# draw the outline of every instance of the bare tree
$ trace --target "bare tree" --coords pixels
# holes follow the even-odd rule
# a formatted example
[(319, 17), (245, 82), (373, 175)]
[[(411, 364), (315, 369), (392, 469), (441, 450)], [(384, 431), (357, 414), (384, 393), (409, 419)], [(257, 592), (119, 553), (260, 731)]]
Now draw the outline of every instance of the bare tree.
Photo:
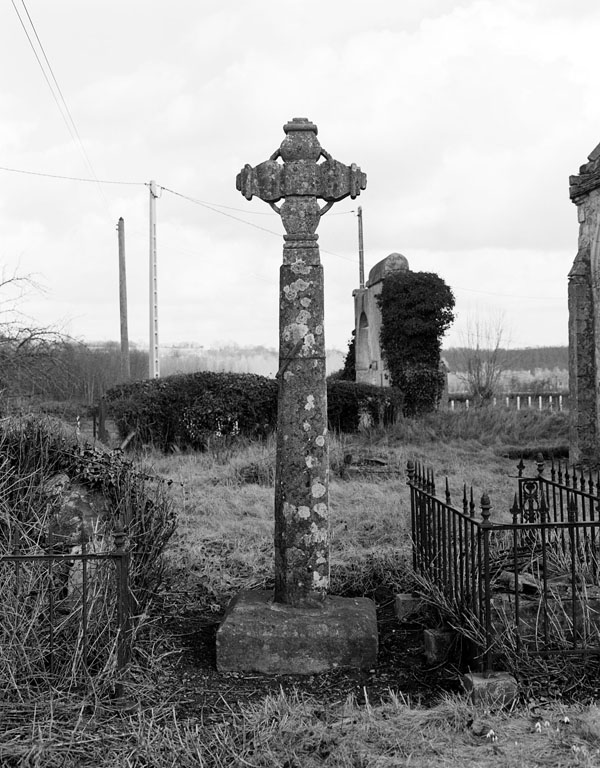
[(508, 360), (506, 334), (503, 314), (487, 319), (483, 319), (478, 316), (469, 320), (467, 326), (465, 344), (459, 351), (456, 376), (466, 384), (468, 393), (476, 405), (488, 405), (498, 393), (501, 378), (503, 373), (506, 369)]
[(0, 277), (0, 399), (10, 394), (35, 394), (43, 382), (56, 375), (56, 358), (55, 353), (57, 346), (65, 343), (65, 337), (55, 329), (37, 326), (20, 311), (19, 307), (26, 294), (33, 289), (41, 289), (30, 276), (21, 276), (15, 273), (8, 276), (4, 272)]

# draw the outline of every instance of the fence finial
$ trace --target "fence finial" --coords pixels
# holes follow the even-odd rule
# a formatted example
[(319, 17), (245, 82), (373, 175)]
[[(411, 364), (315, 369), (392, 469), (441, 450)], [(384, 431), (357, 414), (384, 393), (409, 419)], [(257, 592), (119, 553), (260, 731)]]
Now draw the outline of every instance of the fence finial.
[(525, 468), (525, 464), (524, 463), (522, 455), (517, 466), (518, 476), (520, 479), (523, 475), (523, 472)]
[(412, 460), (408, 460), (406, 469), (407, 471), (407, 484), (412, 485), (414, 481), (415, 477), (415, 465)]
[(544, 464), (545, 464), (543, 455), (541, 452), (537, 453), (535, 459), (537, 470), (539, 476), (543, 475), (544, 469)]
[(483, 519), (483, 524), (489, 524), (489, 520), (491, 513), (490, 511), (491, 507), (489, 496), (485, 491), (482, 495), (480, 503), (481, 511), (481, 515)]
[(116, 551), (119, 552), (123, 551), (124, 546), (126, 538), (125, 530), (120, 520), (119, 520), (116, 525), (113, 531), (113, 540), (114, 546)]
[(513, 520), (513, 524), (516, 524), (519, 515), (521, 511), (519, 506), (517, 494), (515, 491), (514, 497), (513, 504), (510, 510)]

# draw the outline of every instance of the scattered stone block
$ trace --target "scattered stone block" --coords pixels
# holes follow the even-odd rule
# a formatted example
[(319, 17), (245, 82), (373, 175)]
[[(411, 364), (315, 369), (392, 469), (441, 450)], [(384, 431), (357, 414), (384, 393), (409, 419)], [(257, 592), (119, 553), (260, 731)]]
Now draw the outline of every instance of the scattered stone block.
[(219, 671), (256, 672), (267, 674), (317, 674), (341, 668), (372, 669), (377, 664), (378, 638), (375, 604), (367, 598), (346, 598), (327, 596), (320, 608), (299, 608), (273, 601), (273, 593), (266, 591), (244, 591), (233, 599), (217, 632), (216, 642), (217, 654), (217, 667)]
[(429, 664), (440, 664), (447, 660), (456, 641), (457, 637), (457, 633), (453, 630), (446, 628), (440, 629), (425, 629), (423, 635), (426, 659)]
[(507, 672), (493, 672), (489, 673), (467, 673), (460, 678), (464, 689), (469, 696), (473, 704), (481, 705), (491, 708), (498, 708), (509, 707), (516, 700), (518, 693), (518, 685), (516, 679)]
[(394, 605), (394, 612), (399, 621), (403, 622), (415, 615), (419, 611), (421, 604), (420, 598), (410, 593), (401, 593), (396, 595)]

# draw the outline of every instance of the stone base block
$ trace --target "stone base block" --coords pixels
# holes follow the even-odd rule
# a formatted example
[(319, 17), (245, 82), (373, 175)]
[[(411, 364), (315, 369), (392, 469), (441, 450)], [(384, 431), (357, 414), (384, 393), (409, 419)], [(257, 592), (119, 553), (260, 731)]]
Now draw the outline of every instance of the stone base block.
[(510, 706), (518, 696), (518, 685), (516, 679), (507, 672), (493, 672), (488, 674), (478, 673), (469, 673), (462, 676), (461, 681), (466, 693), (470, 696), (473, 703), (488, 707), (499, 708)]
[(396, 595), (395, 599), (394, 608), (395, 614), (399, 621), (405, 621), (409, 618), (418, 613), (421, 605), (421, 601), (420, 598), (410, 593), (401, 593)]
[(322, 607), (314, 609), (295, 608), (288, 605), (273, 602), (272, 592), (260, 591), (244, 591), (231, 601), (216, 636), (217, 665), (218, 671), (257, 672), (268, 674), (317, 674), (340, 668), (372, 669), (377, 662), (378, 638), (375, 604), (367, 598), (353, 598), (327, 597)]
[(444, 662), (449, 656), (458, 634), (453, 630), (447, 629), (425, 629), (423, 635), (426, 659), (429, 664), (439, 664)]

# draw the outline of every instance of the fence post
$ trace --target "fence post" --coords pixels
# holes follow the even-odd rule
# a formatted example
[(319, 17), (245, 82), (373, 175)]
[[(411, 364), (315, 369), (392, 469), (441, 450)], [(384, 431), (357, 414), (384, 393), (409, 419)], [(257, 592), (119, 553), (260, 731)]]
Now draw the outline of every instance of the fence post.
[(513, 505), (510, 511), (512, 517), (513, 537), (513, 558), (514, 580), (514, 600), (515, 622), (516, 645), (517, 653), (520, 653), (521, 643), (520, 633), (519, 586), (518, 580), (519, 570), (519, 562), (518, 558), (519, 544), (519, 536), (518, 521), (519, 515), (522, 511), (517, 500), (517, 495), (515, 492)]
[[(119, 673), (123, 671), (129, 659), (131, 609), (129, 594), (129, 554), (124, 548), (126, 536), (123, 526), (119, 520), (113, 532), (114, 552), (118, 574), (118, 627), (117, 666)], [(123, 684), (119, 679), (115, 692), (118, 697), (123, 694)]]
[(577, 506), (574, 494), (569, 494), (567, 498), (567, 514), (569, 525), (570, 554), (571, 582), (571, 598), (572, 602), (571, 609), (571, 615), (573, 638), (573, 648), (577, 648), (577, 616), (576, 605), (577, 583), (576, 565), (578, 544), (576, 537)]
[(491, 599), (490, 554), (490, 531), (492, 524), (489, 519), (491, 506), (488, 494), (484, 493), (481, 498), (480, 502), (482, 519), (481, 530), (483, 537), (483, 570), (484, 588), (483, 592), (485, 617), (484, 621), (485, 635), (484, 673), (489, 675), (492, 671), (492, 663), (491, 640), (492, 631), (491, 624)]
[(98, 408), (98, 437), (100, 441), (105, 443), (108, 442), (108, 433), (106, 427), (106, 415), (107, 407), (106, 400), (103, 396), (100, 400)]
[(413, 571), (417, 572), (418, 565), (417, 550), (420, 546), (419, 537), (419, 531), (417, 515), (416, 494), (415, 495), (414, 485), (416, 470), (415, 463), (411, 460), (407, 460), (407, 484), (410, 489), (411, 511), (411, 526), (413, 541), (412, 551), (413, 567)]

